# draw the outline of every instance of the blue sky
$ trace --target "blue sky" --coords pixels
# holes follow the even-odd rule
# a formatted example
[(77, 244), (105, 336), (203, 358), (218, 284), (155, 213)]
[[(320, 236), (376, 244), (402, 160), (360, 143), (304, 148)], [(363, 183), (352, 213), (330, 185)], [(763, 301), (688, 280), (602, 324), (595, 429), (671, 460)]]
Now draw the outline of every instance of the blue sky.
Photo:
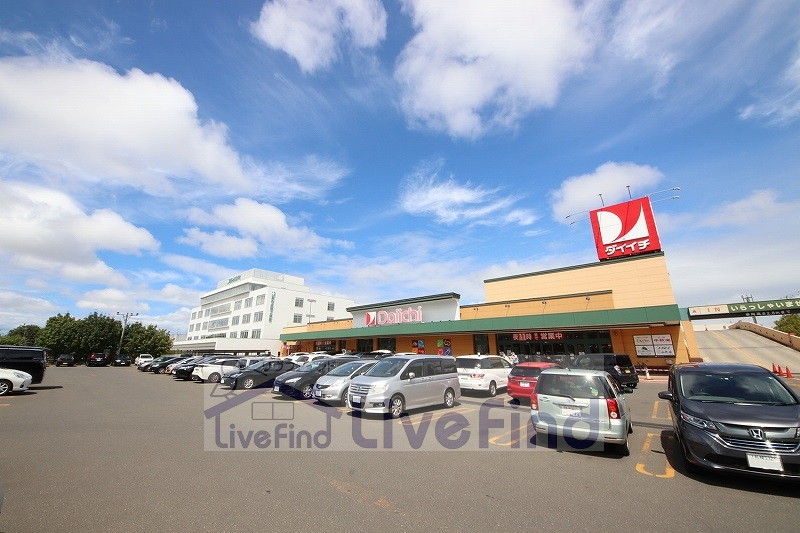
[(0, 332), (67, 311), (80, 318), (90, 313), (138, 312), (142, 322), (185, 333), (190, 308), (221, 279), (253, 267), (301, 276), (312, 289), (349, 297), (361, 304), (456, 291), (465, 305), (484, 301), (483, 279), (597, 261), (590, 224), (577, 213), (650, 193), (678, 304), (684, 306), (737, 302), (744, 294), (762, 300), (800, 294), (798, 216), (800, 209), (800, 4), (792, 1), (450, 1), (397, 0), (85, 1), (5, 0), (0, 11)]

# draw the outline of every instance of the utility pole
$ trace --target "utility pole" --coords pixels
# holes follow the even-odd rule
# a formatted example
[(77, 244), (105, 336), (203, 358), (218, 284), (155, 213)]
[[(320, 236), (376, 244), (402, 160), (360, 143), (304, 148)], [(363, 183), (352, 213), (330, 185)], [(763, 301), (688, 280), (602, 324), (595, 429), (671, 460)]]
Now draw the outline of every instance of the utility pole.
[(128, 319), (133, 316), (138, 316), (138, 312), (134, 313), (127, 312), (125, 313), (117, 312), (116, 315), (122, 316), (122, 331), (116, 355), (119, 356), (121, 352), (121, 349), (124, 337)]
[(309, 304), (309, 312), (307, 316), (307, 323), (310, 323), (312, 318), (315, 316), (312, 314), (313, 310), (313, 304), (317, 301), (314, 299), (309, 299), (311, 298), (307, 299), (307, 300)]
[[(753, 296), (751, 295), (742, 295), (742, 298), (744, 302), (752, 302), (753, 300)], [(753, 322), (756, 324), (758, 324), (757, 320), (755, 315), (753, 315)]]

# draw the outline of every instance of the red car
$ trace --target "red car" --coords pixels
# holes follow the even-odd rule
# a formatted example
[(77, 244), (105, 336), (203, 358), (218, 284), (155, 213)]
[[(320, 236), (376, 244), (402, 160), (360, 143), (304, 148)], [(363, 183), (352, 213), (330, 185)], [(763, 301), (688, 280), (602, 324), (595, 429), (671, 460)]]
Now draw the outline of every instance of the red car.
[(529, 400), (531, 394), (535, 388), (541, 371), (548, 368), (561, 368), (560, 364), (548, 362), (525, 362), (515, 365), (509, 373), (507, 393), (513, 398), (517, 400), (524, 399)]

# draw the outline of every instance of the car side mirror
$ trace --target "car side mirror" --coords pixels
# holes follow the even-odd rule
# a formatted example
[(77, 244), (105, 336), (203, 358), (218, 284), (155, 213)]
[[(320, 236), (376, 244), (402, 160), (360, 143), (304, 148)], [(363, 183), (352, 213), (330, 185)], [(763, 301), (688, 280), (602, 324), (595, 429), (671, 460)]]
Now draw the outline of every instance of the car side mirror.
[(670, 401), (674, 401), (674, 396), (672, 392), (666, 391), (662, 391), (658, 393), (658, 397), (661, 399)]
[(417, 375), (413, 372), (409, 372), (407, 376), (408, 376), (408, 379), (414, 379), (416, 376)]

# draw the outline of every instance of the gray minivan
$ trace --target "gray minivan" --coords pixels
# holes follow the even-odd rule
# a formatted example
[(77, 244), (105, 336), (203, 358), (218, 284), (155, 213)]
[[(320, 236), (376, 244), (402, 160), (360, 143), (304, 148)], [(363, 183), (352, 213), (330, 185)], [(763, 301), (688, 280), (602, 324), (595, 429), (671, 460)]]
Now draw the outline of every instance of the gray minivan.
[(348, 392), (348, 402), (354, 411), (370, 413), (387, 413), (393, 418), (398, 418), (407, 410), (441, 404), (450, 409), (461, 395), (455, 357), (446, 356), (408, 356), (391, 356), (381, 360), (366, 373), (353, 379)]

